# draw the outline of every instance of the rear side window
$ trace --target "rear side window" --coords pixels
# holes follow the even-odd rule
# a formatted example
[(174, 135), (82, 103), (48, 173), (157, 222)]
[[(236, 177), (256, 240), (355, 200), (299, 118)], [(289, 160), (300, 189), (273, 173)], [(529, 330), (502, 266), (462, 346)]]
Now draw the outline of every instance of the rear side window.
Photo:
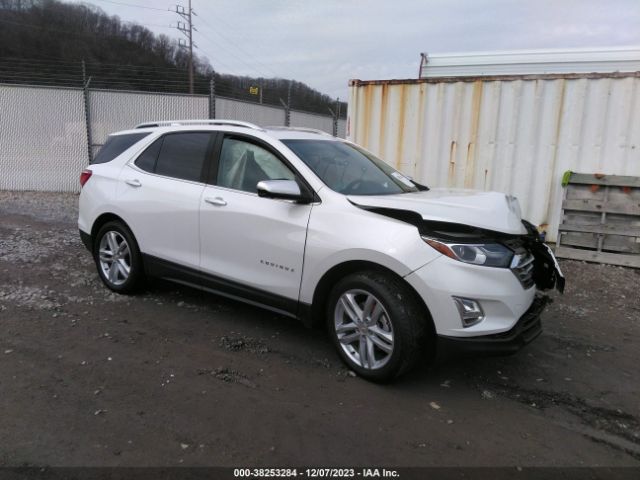
[(169, 134), (164, 137), (158, 158), (156, 163), (155, 174), (186, 180), (195, 181), (200, 181), (202, 169), (207, 155), (211, 134), (207, 133), (194, 132), (192, 133), (183, 133)]
[(109, 136), (106, 142), (101, 148), (91, 163), (92, 164), (98, 164), (110, 162), (112, 160), (139, 141), (150, 134), (148, 131), (144, 133), (140, 133), (116, 135)]
[(155, 170), (156, 162), (163, 142), (163, 138), (160, 138), (153, 143), (136, 159), (135, 164), (137, 167), (145, 171), (153, 173)]

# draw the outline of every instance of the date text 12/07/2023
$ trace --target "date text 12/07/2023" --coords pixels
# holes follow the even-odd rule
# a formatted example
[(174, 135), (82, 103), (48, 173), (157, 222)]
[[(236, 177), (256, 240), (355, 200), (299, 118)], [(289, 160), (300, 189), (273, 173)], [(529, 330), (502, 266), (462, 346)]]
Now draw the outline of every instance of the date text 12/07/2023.
[(295, 468), (236, 468), (233, 472), (234, 478), (261, 478), (296, 477), (319, 478), (395, 478), (399, 476), (398, 471), (393, 469), (381, 468), (305, 468), (301, 469)]

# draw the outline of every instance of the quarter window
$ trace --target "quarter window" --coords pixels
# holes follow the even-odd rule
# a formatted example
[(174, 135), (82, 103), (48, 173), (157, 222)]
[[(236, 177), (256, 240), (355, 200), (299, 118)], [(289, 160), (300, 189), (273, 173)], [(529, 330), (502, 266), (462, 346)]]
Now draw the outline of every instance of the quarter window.
[(263, 180), (274, 180), (278, 179), (295, 180), (295, 175), (281, 160), (272, 153), (265, 149), (252, 143), (243, 140), (232, 138), (225, 138), (220, 157), (217, 182), (219, 186), (255, 193), (257, 192), (257, 183)]
[(146, 133), (124, 134), (109, 136), (106, 142), (101, 148), (91, 163), (92, 164), (100, 164), (109, 162), (121, 154), (143, 138), (151, 133), (147, 132)]
[(183, 133), (169, 134), (164, 137), (157, 160), (155, 170), (156, 174), (185, 180), (196, 181), (200, 181), (202, 169), (206, 158), (211, 136), (209, 133), (192, 132), (188, 133)]
[(137, 167), (145, 171), (153, 173), (155, 170), (156, 162), (163, 142), (163, 138), (160, 138), (152, 144), (136, 159), (135, 164)]

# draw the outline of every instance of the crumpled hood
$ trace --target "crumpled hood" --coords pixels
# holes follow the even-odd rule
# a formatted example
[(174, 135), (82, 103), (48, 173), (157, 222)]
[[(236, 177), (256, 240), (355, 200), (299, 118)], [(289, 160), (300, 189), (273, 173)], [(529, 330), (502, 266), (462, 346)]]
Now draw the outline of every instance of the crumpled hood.
[(503, 193), (456, 189), (435, 188), (427, 191), (390, 195), (368, 196), (348, 196), (349, 201), (359, 206), (386, 208), (411, 211), (418, 213), (426, 220), (456, 223), (509, 234), (519, 235), (528, 233), (521, 221), (521, 213), (518, 201), (515, 197)]

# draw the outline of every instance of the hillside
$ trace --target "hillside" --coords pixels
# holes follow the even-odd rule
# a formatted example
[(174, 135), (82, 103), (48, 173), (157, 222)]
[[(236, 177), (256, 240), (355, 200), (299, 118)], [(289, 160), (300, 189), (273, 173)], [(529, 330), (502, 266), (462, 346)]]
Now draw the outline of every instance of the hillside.
[[(56, 0), (0, 0), (0, 82), (43, 85), (81, 86), (84, 78), (91, 77), (91, 87), (183, 93), (188, 92), (187, 52), (174, 40), (165, 35), (156, 35), (142, 25), (122, 21), (117, 17), (108, 15), (93, 5), (63, 3)], [(263, 102), (280, 106), (280, 99), (286, 100), (289, 80), (280, 78), (256, 78), (215, 72), (207, 59), (196, 55), (194, 59), (194, 93), (208, 94), (211, 77), (215, 77), (217, 95), (256, 101), (257, 97), (249, 92), (249, 87), (263, 85)], [(327, 107), (335, 108), (335, 100), (300, 82), (291, 80), (292, 107), (327, 114)], [(346, 114), (346, 104), (340, 110)]]

